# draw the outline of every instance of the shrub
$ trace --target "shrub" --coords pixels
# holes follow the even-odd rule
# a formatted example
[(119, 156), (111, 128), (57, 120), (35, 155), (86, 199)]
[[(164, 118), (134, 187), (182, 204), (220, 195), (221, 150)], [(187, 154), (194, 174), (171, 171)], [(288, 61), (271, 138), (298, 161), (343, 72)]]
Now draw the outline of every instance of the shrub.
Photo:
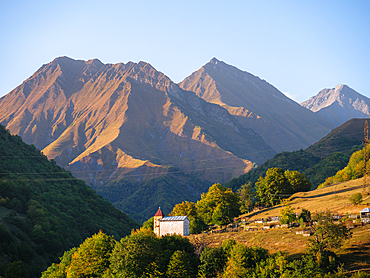
[(362, 194), (360, 193), (356, 193), (352, 195), (349, 199), (349, 200), (352, 204), (357, 205), (361, 203), (362, 199)]

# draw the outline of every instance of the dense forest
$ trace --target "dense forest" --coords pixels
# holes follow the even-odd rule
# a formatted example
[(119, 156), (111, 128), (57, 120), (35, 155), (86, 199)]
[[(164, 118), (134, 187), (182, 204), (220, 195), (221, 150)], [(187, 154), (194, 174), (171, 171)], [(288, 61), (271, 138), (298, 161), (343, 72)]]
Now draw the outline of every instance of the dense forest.
[(134, 228), (138, 228), (139, 224), (117, 209), (109, 202), (97, 194), (82, 181), (75, 178), (68, 172), (43, 155), (32, 145), (25, 144), (19, 136), (12, 136), (0, 125), (0, 257), (0, 276), (9, 277), (14, 269), (24, 270), (22, 277), (39, 277), (41, 272), (45, 267), (58, 259), (64, 251), (78, 245), (88, 237), (101, 230), (117, 238), (125, 237)]
[[(315, 240), (309, 241), (306, 253), (299, 259), (293, 260), (283, 253), (269, 254), (267, 250), (260, 247), (248, 247), (231, 239), (227, 239), (218, 247), (209, 247), (209, 243), (200, 239), (190, 242), (188, 238), (177, 235), (158, 237), (154, 234), (152, 229), (142, 228), (133, 232), (128, 236), (117, 242), (113, 237), (100, 232), (87, 239), (77, 248), (73, 248), (65, 252), (58, 264), (53, 264), (42, 274), (42, 278), (83, 277), (101, 277), (105, 278), (122, 277), (184, 278), (207, 277), (259, 277), (263, 278), (284, 277), (310, 278), (315, 277), (335, 277), (340, 278), (349, 277), (337, 262), (335, 254), (329, 251), (331, 247), (338, 246), (338, 238), (347, 238), (351, 236), (350, 232), (342, 225), (331, 225), (328, 221), (321, 222), (317, 217), (316, 222), (324, 226), (318, 227), (318, 231), (332, 229), (332, 235), (330, 240), (326, 240), (322, 245), (315, 244)], [(370, 277), (364, 273), (357, 272), (350, 277)]]

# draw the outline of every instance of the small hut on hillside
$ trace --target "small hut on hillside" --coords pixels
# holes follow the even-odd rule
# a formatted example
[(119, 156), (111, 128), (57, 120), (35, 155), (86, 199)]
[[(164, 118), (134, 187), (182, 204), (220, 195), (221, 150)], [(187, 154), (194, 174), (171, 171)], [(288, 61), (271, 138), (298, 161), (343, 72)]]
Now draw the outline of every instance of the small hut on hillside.
[(360, 211), (360, 217), (362, 222), (364, 222), (369, 223), (370, 221), (370, 209), (368, 208), (364, 208), (364, 209)]

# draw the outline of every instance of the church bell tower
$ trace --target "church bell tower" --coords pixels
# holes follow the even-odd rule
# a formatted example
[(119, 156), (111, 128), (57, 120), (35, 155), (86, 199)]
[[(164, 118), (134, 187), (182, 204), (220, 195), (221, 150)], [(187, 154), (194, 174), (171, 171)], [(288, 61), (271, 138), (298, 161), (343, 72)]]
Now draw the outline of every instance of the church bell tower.
[(164, 215), (161, 211), (160, 206), (159, 208), (155, 215), (154, 216), (154, 233), (158, 236), (160, 236), (160, 221), (158, 221), (164, 217)]

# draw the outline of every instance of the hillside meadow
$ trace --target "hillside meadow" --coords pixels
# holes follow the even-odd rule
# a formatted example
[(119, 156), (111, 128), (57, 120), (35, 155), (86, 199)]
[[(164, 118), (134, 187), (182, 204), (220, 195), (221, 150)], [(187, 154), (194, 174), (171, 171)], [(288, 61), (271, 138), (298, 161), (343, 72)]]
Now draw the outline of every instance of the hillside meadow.
[[(359, 214), (360, 210), (370, 206), (370, 196), (365, 192), (369, 192), (369, 184), (364, 192), (363, 182), (363, 178), (359, 179), (345, 182), (308, 192), (300, 192), (293, 195), (289, 198), (291, 206), (296, 213), (300, 213), (302, 209), (306, 209), (312, 212), (330, 211), (334, 214), (344, 215)], [(257, 246), (267, 249), (272, 254), (276, 253), (280, 251), (287, 253), (291, 258), (298, 258), (305, 253), (307, 238), (295, 232), (301, 228), (275, 228), (268, 230), (262, 230), (262, 224), (251, 224), (259, 230), (249, 231), (239, 230), (238, 232), (208, 233), (190, 236), (191, 242), (203, 242), (211, 247), (221, 246), (222, 242), (228, 239), (234, 239), (237, 243), (242, 243), (248, 246)], [(370, 269), (370, 224), (352, 229), (352, 238), (348, 239), (340, 249), (335, 251), (344, 267), (348, 271), (359, 269)], [(282, 206), (278, 205), (273, 207), (252, 212), (248, 214), (241, 215), (240, 217), (245, 217), (250, 221), (275, 216), (279, 216)], [(352, 205), (348, 199), (355, 193), (360, 193), (364, 196), (362, 203), (358, 205)]]

